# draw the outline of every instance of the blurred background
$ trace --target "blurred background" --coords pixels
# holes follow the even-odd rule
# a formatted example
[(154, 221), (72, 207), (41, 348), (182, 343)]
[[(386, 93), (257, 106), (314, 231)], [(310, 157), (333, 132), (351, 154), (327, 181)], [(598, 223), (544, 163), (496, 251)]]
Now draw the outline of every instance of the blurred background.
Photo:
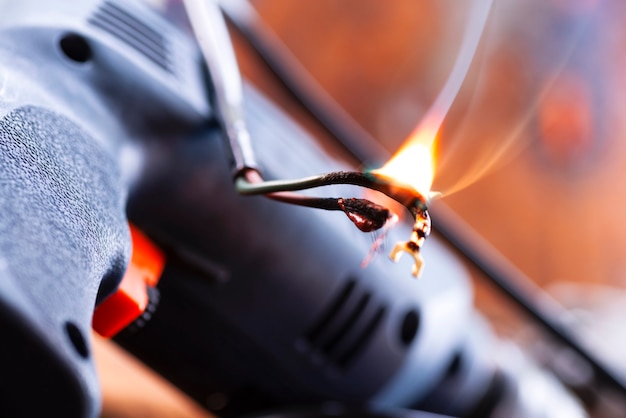
[[(626, 221), (623, 206), (626, 202), (626, 99), (624, 92), (626, 77), (626, 3), (618, 0), (495, 0), (470, 70), (441, 130), (437, 145), (437, 165), (434, 189), (443, 192), (441, 202), (450, 207), (537, 284), (570, 310), (572, 324), (584, 340), (615, 366), (626, 371), (624, 320), (626, 316)], [(434, 0), (318, 0), (314, 1), (254, 0), (250, 2), (268, 27), (328, 94), (390, 154), (397, 150), (429, 108), (441, 90), (457, 56), (471, 9), (478, 1)], [(319, 139), (334, 155), (358, 166), (278, 81), (235, 29), (232, 34), (244, 77), (270, 97)], [(476, 274), (476, 306), (490, 318), (499, 334), (521, 341), (541, 353), (529, 321)], [(184, 16), (179, 2), (158, 2), (174, 16)]]
[[(626, 335), (621, 324), (626, 317), (626, 300), (622, 290), (626, 282), (626, 224), (623, 205), (626, 201), (626, 163), (624, 73), (626, 67), (625, 32), (626, 3), (618, 1), (588, 0), (495, 1), (470, 70), (444, 124), (437, 143), (437, 164), (434, 189), (444, 192), (441, 199), (535, 282), (553, 295), (559, 302), (572, 309), (588, 341), (619, 365)], [(430, 107), (449, 75), (461, 44), (470, 11), (479, 2), (390, 0), (319, 0), (315, 2), (295, 2), (287, 0), (256, 0), (251, 2), (263, 20), (318, 83), (375, 139), (393, 154)], [(289, 111), (323, 141), (327, 135), (278, 83), (240, 37), (233, 31), (244, 76)], [(491, 318), (501, 334), (519, 336), (520, 319), (514, 308), (477, 280), (477, 306)]]
[[(440, 133), (434, 189), (444, 192), (442, 201), (447, 204), (534, 281), (551, 292), (567, 306), (594, 305), (604, 292), (608, 298), (618, 298), (626, 281), (626, 222), (624, 218), (626, 163), (624, 74), (626, 32), (622, 24), (626, 12), (626, 4), (619, 1), (585, 0), (495, 1), (470, 71)], [(325, 90), (390, 153), (397, 149), (432, 104), (451, 70), (464, 34), (468, 11), (475, 2), (437, 1), (320, 0), (315, 2), (294, 2), (287, 0), (258, 0), (251, 2), (267, 24)], [(250, 59), (242, 56), (249, 51), (238, 45), (245, 76), (295, 114), (300, 111)], [(492, 316), (508, 314), (481, 304)]]
[[(621, 24), (626, 5), (618, 1), (539, 1), (495, 2), (480, 48), (462, 90), (446, 120), (439, 140), (441, 152), (434, 188), (445, 193), (443, 200), (542, 286), (556, 281), (593, 282), (620, 286), (624, 282), (626, 230), (621, 203), (626, 201), (626, 188), (619, 187), (625, 172), (623, 90), (624, 30)], [(319, 83), (375, 138), (391, 153), (398, 148), (435, 99), (451, 69), (458, 50), (467, 13), (454, 1), (378, 1), (372, 0), (293, 2), (286, 0), (256, 0), (252, 4)], [(271, 94), (272, 85), (266, 86), (254, 68), (243, 66), (247, 76)]]

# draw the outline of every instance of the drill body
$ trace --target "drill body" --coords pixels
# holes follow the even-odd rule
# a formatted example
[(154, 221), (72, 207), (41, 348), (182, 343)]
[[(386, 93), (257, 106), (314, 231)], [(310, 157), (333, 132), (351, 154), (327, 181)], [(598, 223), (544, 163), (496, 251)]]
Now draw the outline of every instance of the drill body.
[[(143, 328), (120, 332), (115, 341), (202, 404), (216, 395), (224, 401), (215, 412), (225, 417), (288, 405), (315, 406), (327, 401), (378, 408), (426, 408), (443, 414), (489, 416), (497, 405), (505, 417), (523, 401), (511, 372), (502, 372), (489, 347), (490, 333), (473, 309), (469, 275), (460, 263), (435, 237), (423, 249), (429, 265), (420, 281), (407, 277), (408, 262), (396, 265), (379, 255), (362, 267), (373, 241), (339, 214), (291, 206), (260, 197), (242, 197), (235, 192), (224, 132), (216, 116), (213, 82), (193, 41), (143, 5), (123, 0), (27, 0), (0, 4), (0, 331), (0, 416), (46, 416), (91, 417), (98, 415), (100, 399), (89, 337), (94, 308), (116, 290), (128, 265), (132, 249), (128, 221), (140, 227), (165, 253), (167, 261), (159, 286), (160, 304)], [(266, 178), (294, 178), (346, 168), (317, 145), (313, 138), (250, 86), (245, 88), (245, 110), (260, 169)], [(412, 225), (402, 224), (388, 233), (390, 243), (409, 235)], [(333, 195), (362, 197), (359, 190), (338, 187)], [(554, 393), (563, 405), (569, 402), (556, 388)]]

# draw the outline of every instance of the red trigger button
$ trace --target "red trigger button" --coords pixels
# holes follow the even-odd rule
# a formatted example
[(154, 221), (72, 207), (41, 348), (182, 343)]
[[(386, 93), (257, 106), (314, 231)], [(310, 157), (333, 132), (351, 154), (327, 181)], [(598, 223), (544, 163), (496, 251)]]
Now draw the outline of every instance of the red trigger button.
[(92, 327), (96, 332), (104, 337), (109, 338), (115, 335), (142, 315), (149, 302), (148, 287), (155, 287), (160, 279), (165, 263), (164, 253), (154, 244), (138, 229), (130, 223), (130, 229), (133, 246), (131, 260), (117, 291), (102, 302), (95, 310), (92, 323)]

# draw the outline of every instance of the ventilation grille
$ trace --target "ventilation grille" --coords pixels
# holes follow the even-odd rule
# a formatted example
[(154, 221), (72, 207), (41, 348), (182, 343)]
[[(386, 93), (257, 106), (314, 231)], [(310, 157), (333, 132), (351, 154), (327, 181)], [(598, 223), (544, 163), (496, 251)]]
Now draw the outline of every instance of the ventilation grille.
[(338, 369), (343, 370), (347, 369), (363, 350), (382, 322), (386, 311), (385, 307), (376, 304), (372, 299), (372, 293), (365, 291), (360, 291), (356, 285), (356, 280), (350, 279), (333, 299), (322, 313), (314, 322), (305, 334), (305, 340), (311, 355), (315, 358), (321, 358)]
[(125, 10), (116, 4), (109, 2), (104, 2), (96, 11), (89, 20), (90, 24), (107, 32), (124, 42), (153, 62), (168, 72), (173, 73), (167, 40), (162, 34)]

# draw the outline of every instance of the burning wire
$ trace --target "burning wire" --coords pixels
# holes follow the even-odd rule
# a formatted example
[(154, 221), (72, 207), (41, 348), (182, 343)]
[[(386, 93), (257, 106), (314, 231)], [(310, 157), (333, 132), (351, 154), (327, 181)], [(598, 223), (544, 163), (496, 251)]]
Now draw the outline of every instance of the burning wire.
[(360, 231), (369, 232), (382, 228), (393, 216), (387, 208), (365, 199), (349, 198), (323, 198), (303, 196), (291, 192), (330, 185), (347, 184), (369, 188), (383, 193), (402, 204), (409, 210), (416, 219), (411, 238), (407, 242), (397, 244), (391, 255), (393, 259), (397, 260), (402, 251), (408, 252), (415, 260), (413, 274), (417, 277), (420, 273), (423, 262), (419, 251), (431, 228), (427, 207), (427, 199), (411, 187), (392, 182), (374, 173), (348, 172), (336, 172), (295, 180), (281, 180), (267, 181), (263, 179), (257, 167), (250, 141), (250, 136), (246, 126), (243, 109), (242, 83), (226, 26), (220, 10), (217, 0), (184, 0), (186, 10), (210, 74), (214, 80), (215, 89), (214, 93), (220, 120), (226, 134), (234, 168), (236, 189), (243, 195), (263, 195), (278, 201), (303, 206), (327, 210), (343, 211)]
[(246, 170), (236, 177), (236, 188), (243, 195), (265, 195), (273, 199), (292, 204), (328, 210), (342, 210), (354, 224), (363, 232), (369, 232), (377, 230), (393, 219), (393, 215), (387, 208), (365, 199), (347, 198), (319, 198), (299, 195), (291, 192), (325, 186), (343, 184), (360, 186), (381, 192), (405, 206), (415, 218), (415, 222), (410, 238), (407, 242), (397, 243), (389, 256), (397, 262), (403, 252), (410, 254), (414, 261), (412, 272), (415, 277), (419, 277), (423, 265), (423, 261), (420, 250), (431, 229), (431, 223), (427, 206), (428, 200), (412, 187), (389, 181), (374, 172), (367, 173), (357, 172), (333, 172), (317, 176), (293, 180), (282, 180), (264, 181), (259, 173), (255, 170)]
[[(334, 184), (348, 184), (369, 188), (383, 193), (405, 206), (416, 219), (409, 241), (396, 244), (390, 256), (395, 262), (404, 251), (414, 258), (413, 276), (419, 276), (423, 263), (420, 250), (431, 229), (431, 223), (427, 205), (430, 196), (425, 197), (420, 191), (428, 192), (432, 183), (433, 167), (430, 153), (437, 132), (462, 83), (474, 53), (492, 0), (483, 0), (481, 9), (473, 19), (468, 31), (472, 36), (466, 39), (450, 77), (428, 114), (411, 135), (405, 147), (381, 169), (367, 173), (355, 172), (336, 172), (295, 180), (283, 180), (265, 181), (259, 172), (251, 145), (243, 110), (242, 82), (226, 26), (217, 0), (184, 0), (187, 13), (209, 71), (214, 81), (214, 94), (219, 117), (227, 137), (235, 173), (236, 190), (245, 195), (263, 195), (282, 202), (327, 210), (342, 210), (361, 231), (373, 231), (381, 228), (392, 217), (389, 210), (366, 199), (346, 198), (322, 198), (303, 196), (292, 192)], [(419, 185), (405, 185), (396, 179), (406, 178), (406, 169), (401, 176), (396, 175), (398, 166), (404, 166), (408, 160), (412, 167), (423, 166), (428, 173)], [(416, 164), (414, 156), (420, 156)], [(423, 153), (423, 149), (427, 150), (428, 157)], [(413, 151), (406, 154), (405, 149)]]
[(242, 195), (264, 195), (275, 200), (296, 205), (333, 211), (343, 211), (359, 230), (366, 232), (371, 232), (382, 228), (391, 216), (390, 210), (366, 199), (348, 198), (326, 198), (312, 197), (291, 193), (293, 191), (335, 184), (346, 184), (346, 182), (340, 183), (340, 179), (352, 178), (353, 183), (365, 183), (358, 177), (363, 177), (362, 173), (350, 173), (344, 172), (330, 173), (325, 175), (294, 180), (264, 181), (260, 174), (254, 170), (247, 170), (235, 179), (236, 188)]

